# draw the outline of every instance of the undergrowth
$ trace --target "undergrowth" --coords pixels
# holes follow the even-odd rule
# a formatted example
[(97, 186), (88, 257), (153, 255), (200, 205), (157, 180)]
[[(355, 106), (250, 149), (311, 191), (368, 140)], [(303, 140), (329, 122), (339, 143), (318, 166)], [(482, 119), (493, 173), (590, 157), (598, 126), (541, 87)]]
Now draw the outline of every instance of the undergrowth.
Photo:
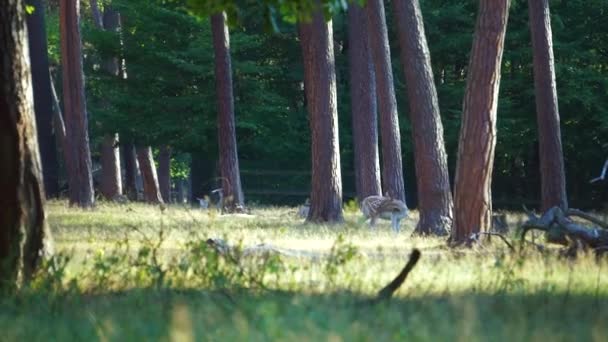
[[(150, 206), (103, 204), (93, 211), (70, 209), (62, 202), (51, 202), (49, 218), (59, 252), (43, 262), (32, 282), (18, 292), (0, 298), (0, 325), (2, 340), (326, 340), (605, 340), (608, 335), (607, 319), (608, 289), (605, 276), (606, 262), (586, 255), (574, 260), (563, 259), (550, 251), (542, 254), (531, 248), (513, 254), (499, 240), (473, 250), (449, 250), (442, 239), (409, 237), (416, 217), (406, 220), (406, 232), (395, 236), (386, 223), (375, 231), (360, 223), (355, 212), (348, 212), (343, 226), (310, 226), (299, 221), (293, 208), (257, 208), (252, 216), (219, 216), (212, 212), (173, 207), (163, 211)], [(422, 249), (421, 260), (404, 285), (390, 302), (373, 306), (361, 305), (400, 272), (413, 246)]]

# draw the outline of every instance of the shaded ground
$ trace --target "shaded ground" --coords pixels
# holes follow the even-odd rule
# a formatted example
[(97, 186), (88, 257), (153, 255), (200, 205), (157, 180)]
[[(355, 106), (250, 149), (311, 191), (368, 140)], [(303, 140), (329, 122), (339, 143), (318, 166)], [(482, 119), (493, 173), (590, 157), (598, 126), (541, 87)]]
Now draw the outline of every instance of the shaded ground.
[(81, 298), (58, 299), (53, 303), (31, 297), (19, 303), (3, 300), (0, 315), (3, 340), (10, 341), (56, 340), (60, 341), (127, 340), (167, 340), (178, 341), (199, 340), (226, 341), (245, 340), (250, 341), (285, 340), (324, 341), (526, 341), (605, 341), (608, 334), (608, 303), (605, 298), (598, 299), (592, 296), (554, 293), (489, 295), (469, 292), (458, 295), (397, 298), (389, 303), (371, 307), (357, 307), (358, 296), (352, 293), (342, 293), (327, 295), (309, 295), (275, 292), (260, 294), (232, 294), (233, 303), (222, 294), (199, 291), (180, 292), (176, 291), (158, 292), (148, 290)]

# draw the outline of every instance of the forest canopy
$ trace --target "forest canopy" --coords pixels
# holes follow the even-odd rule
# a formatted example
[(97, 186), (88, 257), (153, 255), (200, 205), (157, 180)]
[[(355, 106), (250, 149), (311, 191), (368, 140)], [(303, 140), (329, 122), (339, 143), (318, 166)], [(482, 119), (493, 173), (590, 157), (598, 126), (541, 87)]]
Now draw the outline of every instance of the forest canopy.
[[(216, 110), (210, 25), (205, 16), (192, 16), (192, 12), (203, 14), (225, 9), (234, 20), (230, 28), (237, 133), (244, 191), (266, 188), (308, 191), (309, 177), (292, 171), (310, 170), (310, 142), (303, 84), (303, 70), (294, 14), (309, 1), (171, 1), (115, 0), (111, 4), (122, 13), (121, 34), (96, 29), (90, 20), (90, 11), (83, 5), (83, 32), (87, 96), (93, 142), (100, 141), (104, 133), (119, 132), (122, 141), (137, 141), (155, 146), (168, 145), (173, 146), (175, 159), (184, 163), (173, 171), (184, 176), (189, 156), (215, 160), (217, 155)], [(559, 1), (551, 1), (554, 52), (565, 164), (570, 201), (575, 208), (597, 206), (608, 198), (605, 185), (588, 183), (589, 179), (596, 177), (608, 153), (608, 79), (604, 76), (608, 65), (608, 23), (604, 18), (608, 5), (605, 1)], [(511, 4), (506, 36), (498, 110), (498, 131), (492, 192), (496, 207), (520, 207), (521, 203), (538, 203), (540, 181), (532, 65), (532, 53), (526, 1), (514, 0)], [(476, 10), (476, 1), (423, 0), (421, 4), (444, 128), (450, 175), (454, 173), (464, 90)], [(338, 97), (338, 111), (344, 191), (346, 198), (352, 197), (354, 189), (348, 67), (348, 51), (345, 2), (328, 0), (323, 6), (333, 19)], [(401, 130), (408, 203), (416, 204), (416, 192), (407, 98), (391, 11), (387, 12)], [(58, 13), (51, 5), (47, 17), (49, 48), (53, 64), (59, 64)], [(119, 55), (125, 58), (127, 79), (108, 76), (100, 66), (105, 57)], [(265, 201), (302, 201), (303, 197), (254, 197), (249, 199)], [(288, 170), (283, 176), (261, 176), (247, 171)]]

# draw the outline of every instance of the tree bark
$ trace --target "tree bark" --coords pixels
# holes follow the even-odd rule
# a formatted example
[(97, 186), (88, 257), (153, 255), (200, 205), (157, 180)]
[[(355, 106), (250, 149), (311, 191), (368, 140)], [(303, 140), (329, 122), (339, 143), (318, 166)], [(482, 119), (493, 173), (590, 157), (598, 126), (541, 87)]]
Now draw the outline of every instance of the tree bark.
[(149, 203), (156, 204), (162, 204), (163, 202), (160, 192), (158, 179), (154, 162), (151, 147), (147, 146), (148, 147), (137, 147), (137, 156), (143, 180), (144, 200)]
[(379, 114), (380, 118), (380, 132), (382, 147), (382, 167), (383, 189), (385, 193), (392, 198), (399, 199), (405, 203), (405, 194), (401, 150), (401, 141), (397, 105), (395, 94), (389, 44), (383, 0), (368, 0), (365, 8), (368, 19), (367, 25), (370, 45), (375, 72), (376, 88)]
[[(56, 137), (56, 146), (58, 141), (63, 153), (66, 149), (67, 145), (67, 136), (64, 118), (63, 119), (63, 114), (55, 87), (54, 79), (52, 75), (50, 75), (50, 82), (53, 105), (54, 115), (53, 125)], [(65, 163), (65, 157), (64, 160)]]
[[(113, 200), (122, 194), (122, 184), (120, 164), (119, 137), (117, 133), (113, 134), (105, 134), (101, 149), (102, 172), (101, 189), (102, 194), (108, 199)], [(104, 10), (103, 21), (103, 26), (98, 28), (112, 31), (116, 31), (120, 29), (120, 15), (118, 11), (113, 10), (111, 6), (106, 6)], [(111, 75), (118, 77), (120, 74), (120, 66), (118, 57), (113, 57), (103, 62), (105, 71)], [(92, 10), (93, 4), (97, 5), (97, 0), (91, 0)], [(109, 106), (106, 100), (104, 104)], [(93, 15), (95, 18), (95, 9)], [(99, 14), (97, 9), (97, 16)]]
[(375, 79), (371, 57), (368, 37), (366, 32), (367, 18), (363, 9), (357, 3), (352, 3), (348, 10), (348, 50), (350, 81), (351, 107), (353, 131), (354, 159), (356, 188), (357, 197), (360, 201), (369, 196), (382, 194), (378, 148), (378, 132)]
[(312, 136), (312, 172), (310, 210), (306, 221), (313, 222), (343, 222), (342, 205), (342, 185), (340, 164), (337, 111), (337, 101), (332, 21), (325, 22), (322, 12), (318, 10), (313, 14), (311, 22), (303, 22), (299, 23), (300, 43), (302, 48), (304, 67), (305, 89)]
[(561, 139), (560, 123), (552, 43), (552, 35), (549, 6), (549, 0), (529, 0), (529, 16), (533, 50), (534, 84), (535, 88), (537, 120), (539, 140), (540, 169), (541, 177), (541, 208), (543, 212), (555, 206), (566, 210), (568, 206), (566, 191), (566, 181)]
[(35, 11), (27, 16), (27, 22), (32, 79), (34, 94), (34, 105), (39, 146), (42, 165), (45, 193), (47, 198), (58, 197), (59, 193), (59, 168), (57, 154), (56, 139), (53, 132), (53, 113), (51, 89), (47, 48), (47, 39), (46, 34), (43, 2), (40, 0), (27, 0), (27, 5), (33, 6)]
[[(120, 13), (111, 6), (107, 4), (104, 9), (103, 18), (103, 25), (102, 29), (109, 31), (119, 32), (121, 28), (121, 18)], [(104, 62), (104, 68), (109, 74), (117, 77), (121, 75), (121, 70), (120, 59), (118, 56), (114, 56), (105, 61)]]
[(125, 144), (121, 150), (123, 156), (125, 175), (125, 180), (124, 191), (127, 196), (131, 201), (135, 201), (138, 199), (137, 192), (137, 187), (136, 183), (138, 171), (138, 166), (137, 159), (134, 146), (131, 144)]
[(44, 209), (44, 195), (40, 159), (37, 142), (32, 83), (27, 38), (25, 4), (23, 0), (6, 0), (0, 7), (0, 70), (0, 166), (0, 241), (0, 288), (13, 289), (32, 276), (46, 247), (50, 247), (50, 235), (46, 225)]
[(88, 117), (86, 109), (81, 47), (79, 7), (80, 9), (80, 0), (60, 0), (60, 23), (63, 81), (64, 109), (68, 147), (65, 153), (66, 157), (69, 188), (69, 196), (70, 204), (85, 208), (94, 206), (94, 192), (93, 188), (91, 158), (88, 131)]
[(104, 197), (110, 200), (115, 200), (118, 196), (122, 195), (122, 187), (120, 161), (120, 152), (118, 146), (118, 134), (112, 135), (105, 135), (101, 148), (101, 157), (102, 175), (100, 191)]
[(164, 145), (166, 146), (161, 146), (159, 155), (158, 176), (160, 190), (162, 198), (165, 203), (171, 203), (171, 178), (170, 174), (171, 158), (171, 147)]
[(450, 241), (454, 244), (466, 243), (471, 234), (490, 230), (492, 208), (491, 185), (496, 137), (496, 117), (501, 66), (508, 15), (509, 0), (480, 0), (479, 10), (469, 65), (463, 108), (456, 173), (454, 200), (455, 218)]
[(453, 203), (451, 194), (445, 147), (443, 136), (443, 126), (441, 120), (437, 94), (434, 82), (429, 51), (425, 35), (423, 19), (418, 0), (392, 0), (394, 8), (401, 51), (401, 58), (406, 80), (412, 130), (418, 195), (418, 206), (420, 217), (414, 233), (425, 235), (429, 234), (446, 235), (451, 227), (453, 216)]
[(212, 16), (211, 21), (215, 59), (215, 71), (218, 112), (219, 157), (222, 183), (222, 188), (224, 196), (224, 209), (228, 212), (232, 212), (244, 206), (244, 198), (241, 185), (235, 127), (235, 121), (232, 76), (229, 36), (228, 28), (226, 24), (226, 14), (223, 12)]

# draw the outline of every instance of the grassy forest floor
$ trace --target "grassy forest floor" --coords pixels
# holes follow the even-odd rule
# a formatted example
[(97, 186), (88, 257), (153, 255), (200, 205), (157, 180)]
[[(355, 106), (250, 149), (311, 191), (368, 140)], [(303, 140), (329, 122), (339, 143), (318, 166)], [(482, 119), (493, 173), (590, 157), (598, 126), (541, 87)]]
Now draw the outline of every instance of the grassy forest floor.
[[(178, 341), (201, 340), (224, 341), (240, 340), (331, 341), (405, 340), (410, 341), (546, 341), (604, 341), (608, 339), (608, 264), (586, 255), (571, 262), (550, 251), (544, 254), (528, 248), (514, 256), (500, 240), (472, 250), (451, 250), (445, 247), (445, 238), (410, 238), (416, 219), (415, 211), (403, 224), (399, 236), (391, 233), (388, 222), (383, 222), (376, 231), (370, 231), (353, 206), (347, 206), (345, 224), (338, 226), (315, 226), (303, 224), (296, 214), (297, 208), (254, 208), (251, 215), (218, 215), (214, 212), (172, 206), (162, 211), (157, 207), (138, 204), (120, 205), (101, 203), (92, 212), (68, 208), (66, 202), (48, 203), (48, 218), (54, 236), (56, 256), (46, 262), (32, 283), (18, 294), (0, 298), (0, 340), (13, 341), (167, 340)], [(422, 251), (422, 258), (406, 282), (391, 301), (372, 306), (363, 304), (397, 274), (414, 246)], [(221, 256), (205, 243), (207, 238), (222, 238), (234, 247), (226, 258)], [(247, 254), (251, 247), (263, 243), (284, 251), (286, 255)], [(519, 215), (511, 214), (512, 229), (523, 218)]]

